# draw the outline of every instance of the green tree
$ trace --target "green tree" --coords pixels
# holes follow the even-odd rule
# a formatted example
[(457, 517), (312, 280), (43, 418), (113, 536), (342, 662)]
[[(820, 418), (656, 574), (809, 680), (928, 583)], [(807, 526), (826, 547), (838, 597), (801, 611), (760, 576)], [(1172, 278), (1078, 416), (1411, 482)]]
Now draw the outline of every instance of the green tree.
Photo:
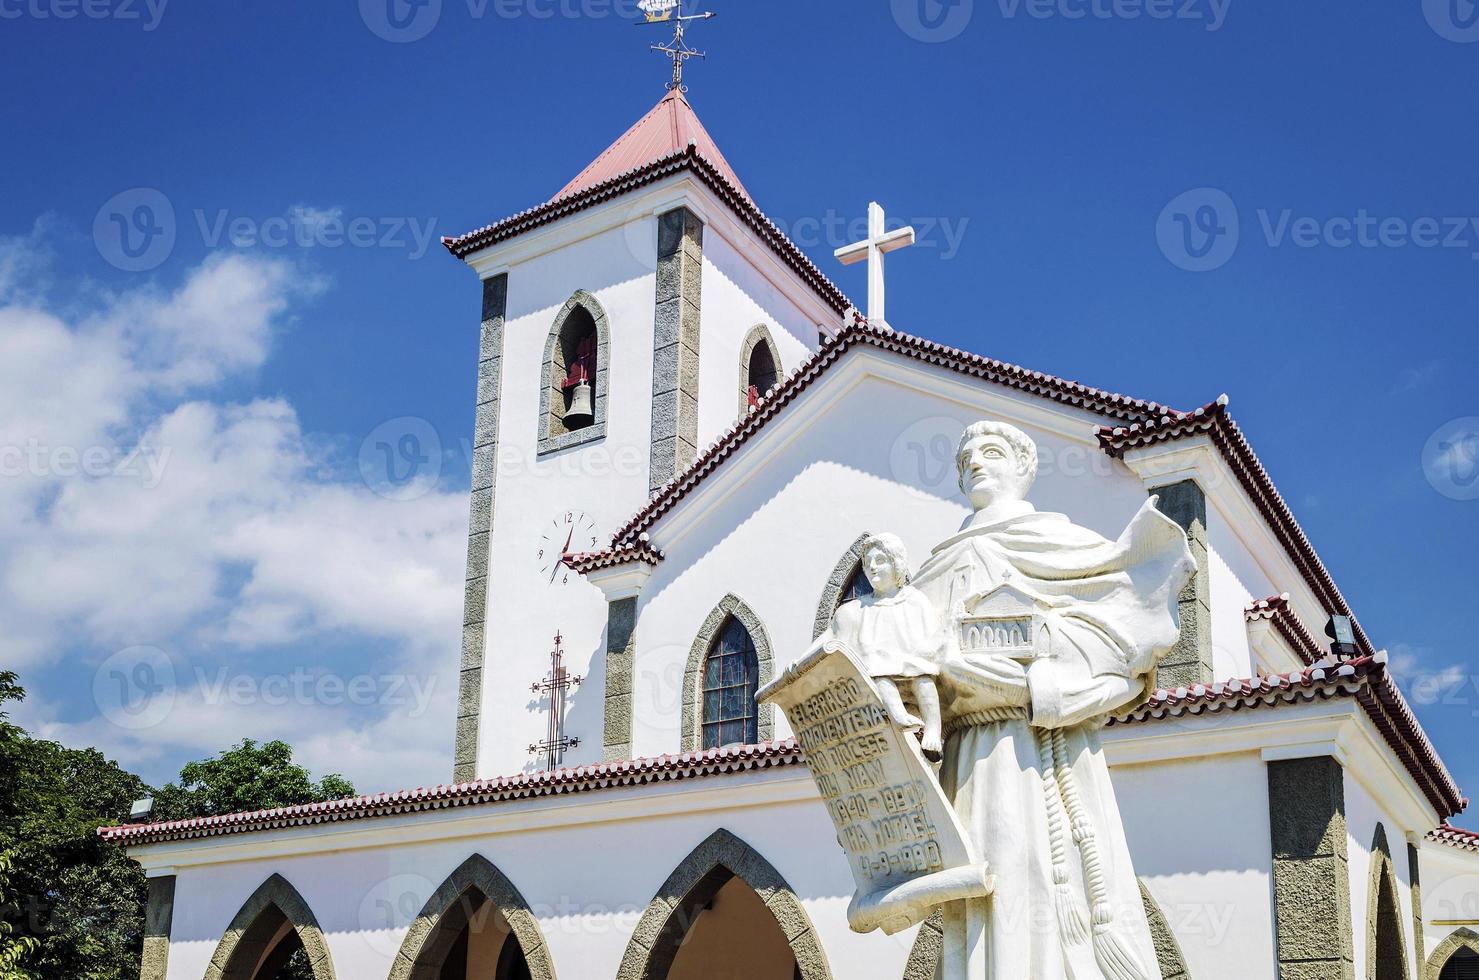
[[(15, 927), (9, 920), (2, 920), (0, 924), (0, 980), (31, 980), (31, 974), (22, 969), (21, 960), (36, 950), (36, 941), (29, 937), (14, 935)], [(13, 854), (4, 851), (0, 856), (0, 907), (7, 910), (11, 908), (8, 897), (8, 879), (13, 869)]]
[[(126, 820), (134, 800), (151, 794), (148, 786), (94, 749), (74, 749), (33, 737), (9, 721), (3, 706), (26, 696), (13, 672), (0, 672), (0, 914), (0, 980), (137, 980), (147, 891), (143, 872), (121, 849), (98, 838), (96, 828)], [(311, 802), (353, 795), (353, 786), (335, 774), (315, 782), (306, 770), (292, 762), (292, 748), (278, 740), (262, 744), (247, 740), (217, 756), (183, 766), (179, 780), (158, 790), (155, 820), (179, 819)], [(306, 956), (299, 950), (274, 980), (307, 980), (312, 977)]]
[[(331, 773), (315, 783), (307, 769), (293, 762), (291, 746), (276, 740), (260, 744), (248, 739), (215, 757), (186, 764), (181, 770), (179, 782), (164, 786), (156, 792), (154, 820), (172, 820), (305, 804), (355, 795), (353, 786), (341, 776)], [(312, 980), (311, 965), (301, 944), (272, 980)]]
[[(34, 738), (0, 716), (0, 759), (6, 774), (0, 794), (0, 849), (13, 855), (8, 892), (15, 936), (26, 941), (27, 950), (20, 960), (25, 976), (48, 980), (130, 980), (137, 975), (146, 885), (142, 871), (117, 848), (100, 841), (95, 831), (99, 825), (115, 823), (127, 816), (132, 801), (148, 791), (142, 782), (93, 749), (70, 749), (53, 742)], [(0, 703), (23, 700), (24, 692), (12, 674), (0, 676)]]
[(186, 764), (181, 770), (179, 781), (162, 787), (155, 795), (154, 820), (175, 820), (304, 804), (354, 796), (354, 787), (340, 775), (331, 774), (314, 783), (308, 770), (293, 762), (291, 746), (276, 740), (259, 745), (251, 739), (246, 739), (215, 757)]

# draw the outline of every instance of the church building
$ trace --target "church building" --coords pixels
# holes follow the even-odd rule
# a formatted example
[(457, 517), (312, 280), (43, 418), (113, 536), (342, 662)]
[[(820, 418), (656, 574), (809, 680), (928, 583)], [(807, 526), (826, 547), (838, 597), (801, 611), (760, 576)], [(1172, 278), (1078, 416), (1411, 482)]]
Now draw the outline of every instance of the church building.
[[(324, 980), (929, 980), (942, 944), (938, 918), (893, 935), (851, 932), (846, 914), (855, 882), (787, 719), (755, 694), (806, 651), (841, 603), (870, 589), (858, 566), (862, 539), (872, 531), (897, 534), (915, 567), (971, 512), (955, 482), (955, 442), (979, 418), (1006, 421), (1032, 436), (1041, 462), (1030, 502), (1113, 538), (1149, 497), (1185, 531), (1197, 567), (1179, 599), (1180, 639), (1157, 671), (1156, 690), (1104, 728), (1103, 741), (1164, 980), (1461, 980), (1479, 977), (1479, 835), (1449, 825), (1467, 803), (1396, 685), (1378, 637), (1369, 638), (1220, 397), (1183, 411), (927, 341), (905, 308), (869, 320), (765, 214), (676, 86), (545, 203), (443, 242), (480, 280), (480, 326), (467, 319), (466, 350), (476, 353), (476, 415), (458, 707), (447, 784), (264, 812), (104, 829), (150, 876), (142, 980), (274, 980), (290, 961)], [(1331, 618), (1350, 632), (1322, 639)]]

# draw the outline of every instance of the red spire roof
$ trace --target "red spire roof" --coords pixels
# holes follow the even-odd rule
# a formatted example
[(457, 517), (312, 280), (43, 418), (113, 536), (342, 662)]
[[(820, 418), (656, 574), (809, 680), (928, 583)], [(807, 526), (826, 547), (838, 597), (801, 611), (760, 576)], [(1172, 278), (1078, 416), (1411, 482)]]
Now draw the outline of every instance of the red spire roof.
[(750, 196), (681, 92), (671, 89), (655, 106), (604, 151), (578, 175), (558, 192), (552, 200), (557, 200), (590, 188), (642, 166), (683, 151), (691, 143), (702, 158), (714, 168), (752, 205)]

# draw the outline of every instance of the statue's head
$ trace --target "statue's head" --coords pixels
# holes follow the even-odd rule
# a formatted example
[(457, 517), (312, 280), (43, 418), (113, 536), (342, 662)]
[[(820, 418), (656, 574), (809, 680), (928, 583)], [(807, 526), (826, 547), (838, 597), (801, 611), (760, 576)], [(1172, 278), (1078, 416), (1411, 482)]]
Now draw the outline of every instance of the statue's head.
[(960, 488), (977, 511), (996, 503), (1024, 499), (1035, 478), (1037, 469), (1037, 451), (1034, 442), (1021, 430), (1009, 424), (995, 421), (980, 421), (967, 427), (960, 440), (957, 451), (957, 464)]
[(906, 549), (901, 539), (896, 535), (887, 532), (870, 535), (865, 541), (860, 558), (863, 571), (876, 592), (885, 595), (892, 595), (909, 582), (910, 576)]

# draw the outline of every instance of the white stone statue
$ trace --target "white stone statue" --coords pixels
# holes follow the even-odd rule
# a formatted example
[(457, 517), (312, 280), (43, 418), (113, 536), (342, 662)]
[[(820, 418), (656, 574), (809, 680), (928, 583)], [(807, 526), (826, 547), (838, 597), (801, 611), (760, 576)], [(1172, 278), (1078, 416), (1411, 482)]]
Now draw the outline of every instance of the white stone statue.
[[(757, 695), (786, 710), (858, 885), (847, 913), (853, 930), (895, 933), (945, 909), (942, 980), (1157, 980), (1157, 962), (1098, 733), (1105, 718), (1142, 698), (1153, 685), (1157, 663), (1178, 639), (1177, 599), (1195, 566), (1183, 530), (1148, 500), (1115, 542), (1055, 514), (1040, 514), (1024, 498), (1036, 475), (1037, 449), (1025, 432), (1001, 422), (979, 422), (965, 429), (957, 454), (960, 485), (975, 510), (959, 531), (937, 546), (911, 581), (902, 543), (890, 534), (867, 540), (861, 562), (876, 595), (842, 605), (816, 644)], [(921, 752), (939, 749), (937, 724), (943, 727), (943, 756), (937, 775)], [(909, 714), (898, 687), (906, 683), (922, 718)]]
[(942, 976), (951, 980), (1155, 980), (1160, 974), (1098, 733), (1105, 718), (1142, 698), (1153, 685), (1156, 664), (1178, 639), (1177, 597), (1195, 567), (1183, 530), (1147, 501), (1115, 542), (1055, 514), (1039, 513), (1024, 498), (1036, 475), (1037, 449), (1025, 432), (1001, 422), (977, 422), (962, 435), (957, 456), (960, 485), (975, 510), (959, 531), (936, 547), (911, 582), (932, 603), (944, 626), (945, 661), (939, 677), (945, 736), (939, 779), (975, 852), (996, 879), (992, 897), (948, 904)]
[[(818, 643), (834, 639), (853, 651), (874, 682), (894, 724), (905, 729), (922, 729), (922, 747), (926, 757), (939, 762), (942, 748), (941, 711), (935, 679), (941, 667), (943, 636), (934, 606), (922, 592), (910, 585), (909, 563), (903, 542), (895, 534), (872, 534), (864, 543), (859, 562), (874, 593), (842, 604), (835, 613), (829, 632)], [(909, 713), (899, 690), (900, 684), (908, 686), (920, 716)]]

